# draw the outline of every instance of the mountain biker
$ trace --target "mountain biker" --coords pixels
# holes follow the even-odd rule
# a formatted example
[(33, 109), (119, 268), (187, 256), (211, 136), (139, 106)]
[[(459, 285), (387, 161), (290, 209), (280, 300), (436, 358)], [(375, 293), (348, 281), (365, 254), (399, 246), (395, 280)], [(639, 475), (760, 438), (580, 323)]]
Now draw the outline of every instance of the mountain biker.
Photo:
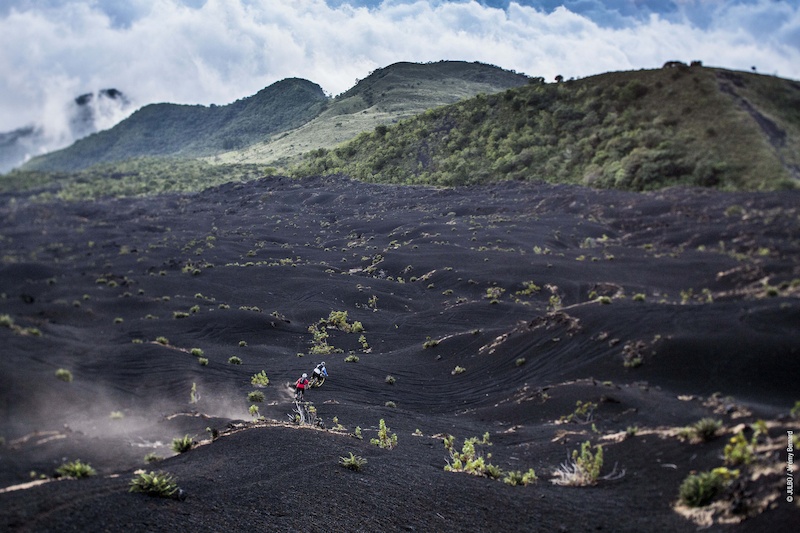
[(296, 393), (295, 398), (300, 401), (304, 400), (304, 392), (309, 382), (307, 373), (303, 373), (301, 377), (296, 381), (295, 385)]
[(324, 361), (323, 361), (315, 367), (312, 373), (313, 378), (314, 378), (318, 381), (322, 380), (323, 378), (328, 376)]

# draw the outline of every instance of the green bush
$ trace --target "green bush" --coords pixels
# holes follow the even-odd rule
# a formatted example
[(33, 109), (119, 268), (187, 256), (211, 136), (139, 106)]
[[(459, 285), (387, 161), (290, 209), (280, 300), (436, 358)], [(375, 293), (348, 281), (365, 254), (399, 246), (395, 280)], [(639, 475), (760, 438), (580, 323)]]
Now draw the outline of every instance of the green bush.
[(729, 482), (739, 476), (739, 470), (730, 470), (724, 467), (720, 467), (713, 470), (687, 476), (681, 484), (679, 490), (680, 502), (690, 507), (699, 507), (708, 505)]
[[(601, 445), (596, 445), (593, 452), (590, 441), (585, 441), (581, 446), (580, 451), (573, 450), (571, 460), (564, 463), (554, 472), (555, 479), (551, 480), (555, 484), (567, 486), (584, 486), (593, 485), (597, 483), (601, 469), (603, 465), (603, 449)], [(624, 473), (615, 475), (620, 478)]]
[(254, 374), (251, 378), (251, 384), (255, 386), (260, 386), (265, 387), (269, 385), (269, 379), (266, 374), (264, 369), (260, 373)]
[(193, 447), (194, 443), (193, 438), (187, 434), (183, 437), (173, 439), (171, 446), (171, 449), (177, 453), (184, 453), (188, 451)]
[(60, 368), (56, 370), (55, 375), (57, 378), (65, 382), (73, 382), (73, 377), (72, 372), (66, 369)]
[(755, 437), (752, 442), (748, 442), (741, 430), (737, 434), (730, 438), (729, 442), (725, 446), (723, 452), (724, 459), (726, 464), (735, 465), (749, 465), (755, 458)]
[(179, 488), (173, 475), (160, 471), (158, 472), (140, 472), (131, 480), (130, 485), (129, 492), (142, 493), (156, 497), (180, 499), (184, 499), (183, 491)]
[(366, 463), (367, 465), (367, 460), (363, 457), (354, 455), (352, 452), (349, 452), (349, 457), (339, 457), (339, 464), (344, 467), (351, 470), (356, 471), (360, 471)]
[(196, 357), (201, 357), (204, 355), (204, 351), (202, 349), (198, 348), (192, 348), (190, 354)]
[(438, 346), (440, 340), (432, 339), (429, 336), (428, 338), (423, 344), (423, 348), (428, 349), (428, 348), (432, 348)]
[(691, 430), (696, 439), (705, 442), (711, 441), (716, 437), (718, 432), (722, 427), (722, 421), (707, 417), (697, 421), (691, 426)]
[(265, 397), (264, 393), (260, 391), (253, 391), (248, 394), (248, 401), (252, 403), (260, 403), (264, 401)]
[(71, 462), (65, 463), (58, 467), (56, 470), (57, 475), (62, 477), (77, 478), (82, 478), (96, 475), (96, 470), (87, 463), (82, 463), (79, 459)]
[(390, 428), (387, 427), (384, 419), (380, 419), (379, 426), (378, 437), (370, 440), (370, 443), (384, 449), (393, 449), (397, 444), (397, 437), (396, 433), (391, 433)]
[(236, 356), (232, 356), (228, 359), (228, 363), (237, 365), (241, 365), (242, 363), (242, 359)]
[(502, 482), (513, 486), (522, 485), (527, 485), (533, 483), (538, 479), (533, 469), (532, 468), (523, 474), (521, 471), (510, 471), (506, 472)]
[(164, 459), (160, 456), (153, 452), (150, 452), (144, 456), (144, 462), (148, 464), (156, 462), (157, 462)]
[(489, 432), (484, 434), (482, 440), (475, 437), (465, 439), (462, 447), (460, 451), (456, 450), (454, 443), (454, 438), (451, 434), (444, 438), (443, 443), (450, 456), (448, 463), (444, 468), (445, 471), (452, 472), (463, 472), (474, 475), (481, 476), (485, 476), (494, 479), (499, 479), (504, 474), (499, 468), (485, 461), (491, 458), (491, 454), (487, 454), (485, 457), (478, 452), (476, 446), (491, 446), (492, 444), (489, 439)]

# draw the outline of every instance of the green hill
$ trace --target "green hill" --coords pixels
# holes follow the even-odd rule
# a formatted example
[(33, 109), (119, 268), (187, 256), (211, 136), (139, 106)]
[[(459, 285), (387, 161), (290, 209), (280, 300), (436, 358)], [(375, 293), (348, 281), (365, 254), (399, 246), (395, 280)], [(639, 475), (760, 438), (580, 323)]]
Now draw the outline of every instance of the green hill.
[(332, 147), (380, 124), (390, 124), (437, 106), (448, 104), (483, 93), (493, 93), (527, 83), (528, 77), (490, 65), (453, 61), (427, 64), (399, 63), (375, 71), (348, 91), (333, 99), (328, 98), (317, 84), (301, 79), (286, 79), (269, 86), (255, 95), (224, 106), (179, 105), (162, 103), (145, 106), (111, 129), (85, 138), (62, 150), (33, 159), (21, 168), (32, 171), (69, 171), (82, 170), (98, 163), (113, 163), (143, 157), (165, 157), (185, 159), (204, 157), (210, 162), (220, 164), (241, 163), (280, 164), (310, 149)]
[(64, 150), (37, 158), (0, 179), (0, 191), (39, 190), (42, 197), (76, 198), (196, 190), (227, 181), (243, 181), (267, 174), (309, 175), (344, 174), (370, 182), (430, 184), (448, 186), (507, 180), (537, 180), (633, 190), (651, 190), (672, 186), (695, 186), (734, 190), (769, 190), (798, 187), (800, 180), (800, 82), (752, 73), (670, 63), (659, 69), (610, 73), (553, 84), (481, 63), (448, 62), (424, 64), (400, 63), (378, 70), (335, 99), (326, 98), (319, 86), (304, 80), (282, 80), (253, 96), (226, 106), (184, 106), (160, 104), (145, 107), (109, 131), (97, 133)]
[(305, 152), (321, 148), (331, 148), (377, 126), (392, 124), (435, 107), (454, 103), (481, 94), (492, 94), (528, 83), (527, 76), (486, 64), (457, 61), (443, 61), (425, 64), (401, 62), (376, 70), (349, 90), (334, 98), (321, 114), (301, 127), (278, 135), (245, 149), (221, 154), (209, 160), (216, 163), (256, 163), (284, 166), (292, 159)]
[(296, 176), (341, 173), (366, 181), (393, 183), (422, 183), (449, 186), (513, 179), (585, 184), (597, 187), (646, 190), (678, 185), (750, 190), (796, 187), (800, 178), (800, 83), (770, 76), (670, 63), (660, 69), (611, 73), (549, 85), (534, 79), (531, 84), (499, 94), (485, 95), (428, 111), (390, 127), (381, 126), (335, 148), (311, 150), (293, 170)]
[(118, 162), (145, 156), (164, 156), (184, 158), (193, 158), (251, 145), (275, 133), (298, 127), (320, 113), (329, 101), (318, 85), (303, 79), (287, 79), (276, 83), (251, 96), (223, 106), (180, 105), (163, 103), (145, 106), (111, 129), (89, 136), (62, 150), (35, 158), (21, 168), (25, 170), (52, 171), (68, 171), (81, 170), (99, 163)]

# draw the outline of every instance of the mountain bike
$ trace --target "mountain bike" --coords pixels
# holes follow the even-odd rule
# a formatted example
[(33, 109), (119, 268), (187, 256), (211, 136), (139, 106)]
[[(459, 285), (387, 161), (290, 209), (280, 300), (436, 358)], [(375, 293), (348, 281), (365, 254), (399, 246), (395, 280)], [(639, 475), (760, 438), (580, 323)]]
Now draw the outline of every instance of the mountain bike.
[(312, 376), (309, 380), (308, 388), (314, 388), (321, 387), (322, 385), (325, 381), (326, 377), (324, 376), (320, 376), (319, 378), (316, 376)]

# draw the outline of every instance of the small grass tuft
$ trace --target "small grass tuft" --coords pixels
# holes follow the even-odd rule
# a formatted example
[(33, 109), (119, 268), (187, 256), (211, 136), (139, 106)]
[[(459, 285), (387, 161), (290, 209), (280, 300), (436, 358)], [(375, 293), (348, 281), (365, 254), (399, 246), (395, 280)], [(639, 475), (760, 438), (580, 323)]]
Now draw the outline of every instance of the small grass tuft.
[(185, 493), (179, 488), (173, 475), (162, 471), (157, 472), (140, 472), (131, 480), (130, 485), (129, 492), (142, 493), (155, 497), (170, 498), (182, 500), (185, 499)]
[(367, 464), (367, 460), (360, 456), (355, 455), (351, 452), (349, 452), (349, 456), (345, 457), (343, 456), (339, 458), (339, 464), (347, 469), (352, 470), (357, 472), (361, 471), (364, 465)]
[(96, 470), (87, 463), (83, 463), (79, 459), (71, 462), (65, 463), (58, 467), (56, 470), (57, 476), (64, 477), (75, 478), (75, 479), (88, 477), (96, 475)]
[(184, 453), (190, 450), (194, 446), (194, 441), (192, 437), (187, 434), (184, 437), (174, 438), (171, 445), (171, 449), (177, 453)]

